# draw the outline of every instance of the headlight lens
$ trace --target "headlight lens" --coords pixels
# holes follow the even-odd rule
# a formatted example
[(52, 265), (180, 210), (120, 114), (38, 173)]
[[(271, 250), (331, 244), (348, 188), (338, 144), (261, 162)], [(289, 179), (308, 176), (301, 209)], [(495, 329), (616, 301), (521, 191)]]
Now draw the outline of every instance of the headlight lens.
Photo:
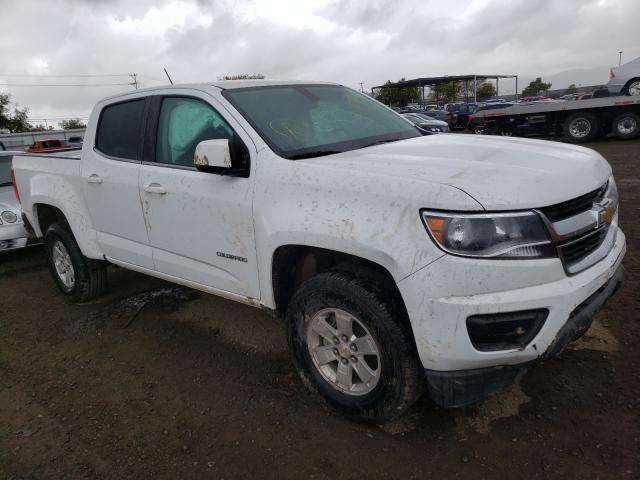
[(0, 213), (0, 217), (4, 222), (9, 223), (13, 223), (17, 222), (18, 218), (16, 214), (10, 211), (2, 211), (4, 212)]
[(605, 214), (610, 216), (608, 224), (610, 223), (617, 210), (619, 202), (619, 196), (616, 183), (614, 178), (612, 175), (609, 179), (607, 189), (604, 195), (604, 199), (605, 205), (604, 205), (607, 210)]
[(446, 252), (462, 256), (505, 259), (510, 258), (541, 258), (556, 257), (556, 252), (550, 240), (546, 229), (540, 217), (534, 212), (495, 214), (458, 214), (422, 211), (423, 220), (431, 237), (440, 248)]

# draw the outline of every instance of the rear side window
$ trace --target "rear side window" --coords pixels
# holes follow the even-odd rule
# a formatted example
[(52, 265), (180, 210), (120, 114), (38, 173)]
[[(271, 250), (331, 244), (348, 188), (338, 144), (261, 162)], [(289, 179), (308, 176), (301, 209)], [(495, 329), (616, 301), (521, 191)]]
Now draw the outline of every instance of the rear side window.
[(145, 99), (140, 99), (116, 104), (105, 107), (102, 111), (97, 133), (96, 148), (103, 153), (107, 155), (126, 159), (137, 160), (139, 148), (142, 138), (142, 134), (143, 112), (145, 103)]

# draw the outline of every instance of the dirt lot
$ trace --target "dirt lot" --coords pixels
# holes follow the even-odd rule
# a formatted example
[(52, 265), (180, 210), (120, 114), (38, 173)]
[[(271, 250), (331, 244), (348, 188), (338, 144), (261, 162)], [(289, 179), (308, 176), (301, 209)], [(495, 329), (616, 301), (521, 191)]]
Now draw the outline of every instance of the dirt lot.
[(625, 263), (628, 281), (597, 319), (587, 336), (556, 360), (541, 364), (528, 372), (514, 388), (475, 407), (454, 411), (440, 410), (425, 397), (402, 419), (382, 428), (358, 425), (333, 416), (304, 389), (290, 367), (283, 331), (278, 321), (253, 308), (176, 287), (157, 280), (115, 268), (110, 271), (111, 295), (91, 304), (67, 305), (53, 288), (40, 247), (0, 257), (0, 477), (15, 479), (48, 478), (304, 478), (331, 479), (362, 478), (541, 478), (640, 478), (640, 248), (640, 140), (629, 142), (607, 140), (591, 145), (612, 162), (622, 196), (621, 216), (629, 247)]

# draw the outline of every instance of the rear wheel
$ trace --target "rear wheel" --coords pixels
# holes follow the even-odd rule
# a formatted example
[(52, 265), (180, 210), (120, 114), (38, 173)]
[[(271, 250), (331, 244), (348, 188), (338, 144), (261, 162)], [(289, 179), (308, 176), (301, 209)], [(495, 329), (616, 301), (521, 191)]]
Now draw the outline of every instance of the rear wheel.
[(53, 224), (47, 230), (44, 240), (50, 271), (58, 288), (71, 303), (84, 302), (96, 298), (105, 292), (107, 284), (107, 274), (104, 262), (94, 261), (84, 257), (68, 226), (64, 224)]
[(640, 132), (640, 118), (638, 115), (631, 113), (622, 113), (615, 118), (612, 124), (614, 136), (623, 139), (631, 139), (636, 137)]
[(288, 310), (288, 338), (295, 366), (302, 380), (309, 389), (321, 395), (331, 407), (352, 419), (377, 423), (386, 421), (403, 413), (418, 399), (424, 388), (424, 372), (417, 355), (411, 334), (403, 323), (402, 314), (395, 305), (375, 284), (384, 284), (384, 281), (372, 282), (373, 277), (345, 271), (321, 273), (306, 281), (295, 294)]
[(578, 112), (568, 117), (563, 124), (563, 133), (568, 140), (573, 143), (580, 143), (590, 141), (597, 137), (601, 130), (598, 118), (589, 113)]

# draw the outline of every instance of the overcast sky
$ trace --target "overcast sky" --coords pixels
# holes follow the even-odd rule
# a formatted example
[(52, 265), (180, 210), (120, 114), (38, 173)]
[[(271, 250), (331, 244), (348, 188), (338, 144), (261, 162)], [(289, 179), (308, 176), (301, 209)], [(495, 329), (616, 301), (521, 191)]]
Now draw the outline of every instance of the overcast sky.
[(390, 79), (470, 73), (518, 74), (524, 77), (547, 76), (565, 70), (617, 65), (619, 49), (624, 51), (622, 62), (640, 56), (640, 0), (307, 0), (289, 1), (269, 0), (0, 0), (0, 92), (9, 92), (16, 102), (30, 107), (31, 117), (87, 116), (96, 99), (133, 88), (126, 85), (83, 87), (39, 87), (11, 86), (18, 84), (51, 84), (130, 83), (130, 77), (40, 77), (32, 75), (88, 75), (137, 73), (141, 87), (166, 83), (162, 68), (167, 67), (175, 83), (213, 80), (225, 74), (261, 73), (270, 78), (330, 80), (358, 88), (361, 81), (367, 89)]

